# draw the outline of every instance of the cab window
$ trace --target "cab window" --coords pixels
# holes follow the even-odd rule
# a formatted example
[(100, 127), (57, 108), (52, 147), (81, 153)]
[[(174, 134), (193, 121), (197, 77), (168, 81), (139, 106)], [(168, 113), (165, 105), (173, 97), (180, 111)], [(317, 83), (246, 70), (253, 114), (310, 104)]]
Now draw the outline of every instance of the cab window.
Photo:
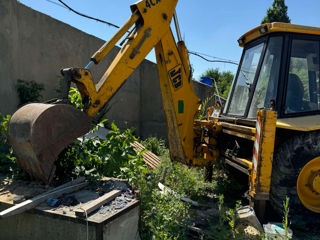
[(319, 41), (309, 40), (294, 39), (292, 42), (291, 51), (289, 70), (286, 92), (285, 108), (284, 112), (287, 114), (315, 111), (319, 110)]

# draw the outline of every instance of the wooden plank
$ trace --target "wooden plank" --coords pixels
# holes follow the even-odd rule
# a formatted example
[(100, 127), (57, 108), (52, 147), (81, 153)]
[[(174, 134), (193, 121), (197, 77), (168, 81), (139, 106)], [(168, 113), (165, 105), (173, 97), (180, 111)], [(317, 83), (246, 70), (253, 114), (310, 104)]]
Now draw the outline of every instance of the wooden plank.
[(81, 208), (76, 209), (75, 212), (76, 216), (83, 217), (85, 217), (103, 205), (111, 201), (115, 198), (120, 195), (122, 191), (120, 190), (112, 190), (112, 191), (107, 193), (100, 197), (81, 206)]
[[(150, 151), (148, 149), (148, 151), (142, 154), (144, 162), (152, 169), (154, 169), (158, 167), (161, 161), (160, 158)], [(141, 151), (145, 150), (145, 147), (141, 144), (139, 142), (135, 141), (136, 142), (131, 143), (131, 145), (134, 149), (136, 151)]]
[(22, 213), (35, 207), (49, 198), (56, 198), (64, 194), (70, 193), (78, 190), (88, 185), (88, 182), (84, 182), (76, 185), (71, 186), (63, 188), (62, 189), (58, 187), (58, 191), (54, 189), (39, 195), (33, 198), (11, 207), (1, 212), (0, 213), (0, 218), (3, 218)]

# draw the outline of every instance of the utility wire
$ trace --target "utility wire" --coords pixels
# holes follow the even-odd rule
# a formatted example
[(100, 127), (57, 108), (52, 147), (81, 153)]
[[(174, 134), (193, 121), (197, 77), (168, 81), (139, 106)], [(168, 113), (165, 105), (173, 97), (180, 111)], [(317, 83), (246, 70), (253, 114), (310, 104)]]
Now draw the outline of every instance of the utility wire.
[[(58, 6), (63, 7), (75, 13), (76, 14), (86, 18), (100, 22), (116, 28), (120, 28), (120, 27), (112, 23), (96, 18), (95, 18), (79, 12), (72, 8), (64, 2), (62, 0), (58, 0), (62, 5), (59, 4), (51, 0), (45, 0), (47, 1)], [(199, 57), (209, 62), (227, 63), (237, 65), (239, 64), (231, 60), (220, 58), (212, 56), (202, 53), (193, 51), (189, 51), (189, 54), (191, 54)], [(210, 57), (216, 59), (218, 60), (212, 60), (205, 57), (204, 56)]]
[(120, 28), (120, 27), (112, 23), (96, 18), (86, 15), (75, 10), (61, 0), (57, 0), (62, 4), (66, 7), (66, 8), (80, 16), (93, 20), (103, 23), (107, 24), (108, 25), (116, 28)]
[(235, 61), (228, 59), (217, 57), (210, 55), (209, 55), (205, 53), (195, 51), (191, 50), (189, 51), (192, 52), (193, 52), (198, 54), (204, 56), (219, 60), (222, 60), (235, 62)]
[(50, 0), (45, 0), (48, 2), (63, 8), (65, 9), (69, 9), (64, 6), (54, 1)]
[(239, 64), (233, 61), (229, 60), (212, 60), (207, 58), (203, 56), (198, 53), (190, 51), (189, 50), (189, 54), (191, 54), (199, 57), (203, 59), (208, 62), (214, 62), (223, 63), (227, 63), (236, 65), (240, 65)]

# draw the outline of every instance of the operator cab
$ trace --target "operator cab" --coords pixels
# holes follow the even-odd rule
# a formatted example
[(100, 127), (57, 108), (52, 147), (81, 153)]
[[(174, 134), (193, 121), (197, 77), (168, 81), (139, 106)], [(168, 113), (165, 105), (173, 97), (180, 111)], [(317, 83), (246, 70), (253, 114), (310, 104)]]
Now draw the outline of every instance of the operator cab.
[(255, 120), (257, 110), (265, 108), (277, 110), (278, 118), (287, 118), (320, 114), (320, 109), (319, 74), (320, 28), (309, 27), (282, 23), (271, 23), (262, 25), (250, 31), (241, 37), (238, 41), (240, 46), (244, 47), (244, 49), (239, 67), (236, 75), (225, 107), (223, 112), (223, 116)]

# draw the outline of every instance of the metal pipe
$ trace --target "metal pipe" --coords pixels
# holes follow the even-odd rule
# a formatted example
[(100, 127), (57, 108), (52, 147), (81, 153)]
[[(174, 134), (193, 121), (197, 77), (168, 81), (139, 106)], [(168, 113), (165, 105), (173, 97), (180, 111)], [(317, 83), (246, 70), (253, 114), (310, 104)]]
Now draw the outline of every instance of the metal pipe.
[(87, 70), (95, 63), (92, 61), (90, 61), (85, 68)]
[(216, 82), (217, 81), (213, 78), (210, 78), (213, 80), (215, 87), (217, 96), (218, 96), (220, 103), (221, 104), (222, 104), (218, 89)]
[(175, 10), (175, 12), (173, 16), (175, 25), (175, 26), (178, 39), (178, 41), (182, 41), (182, 39), (179, 25), (177, 15)]

